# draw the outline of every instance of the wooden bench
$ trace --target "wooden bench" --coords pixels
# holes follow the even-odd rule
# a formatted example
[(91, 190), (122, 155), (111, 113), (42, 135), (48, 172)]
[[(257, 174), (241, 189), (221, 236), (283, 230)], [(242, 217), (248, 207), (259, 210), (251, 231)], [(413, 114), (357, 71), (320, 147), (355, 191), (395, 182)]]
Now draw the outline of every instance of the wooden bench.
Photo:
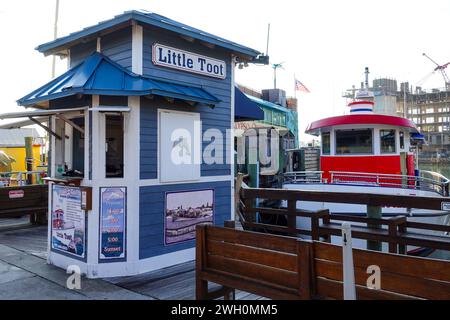
[[(438, 260), (386, 253), (357, 249), (353, 249), (353, 258), (355, 273), (356, 295), (357, 299), (375, 299), (379, 300), (390, 299), (450, 299), (450, 261)], [(313, 242), (313, 270), (314, 278), (312, 286), (314, 298), (337, 299), (343, 299), (343, 288), (342, 247), (337, 245), (320, 242)], [(381, 290), (376, 290), (367, 288), (367, 280), (369, 276), (366, 269), (372, 265), (378, 266), (381, 272), (380, 277)]]
[(0, 188), (0, 218), (18, 217), (19, 216), (30, 215), (30, 222), (35, 223), (39, 222), (44, 223), (48, 208), (48, 185), (27, 185), (29, 186), (6, 187)]
[[(196, 298), (200, 300), (205, 299), (213, 299), (223, 295), (226, 299), (234, 296), (233, 289), (237, 289), (274, 299), (310, 299), (310, 291), (307, 285), (310, 280), (310, 269), (309, 258), (311, 247), (309, 243), (286, 237), (269, 235), (258, 233), (203, 225), (197, 227), (196, 258)], [(208, 281), (214, 282), (223, 286), (222, 288), (213, 292), (208, 292)]]
[[(298, 240), (294, 238), (203, 225), (197, 227), (196, 262), (196, 299), (213, 299), (222, 296), (232, 299), (234, 288), (274, 299), (343, 299), (342, 247), (324, 242)], [(353, 254), (357, 299), (450, 299), (450, 261), (445, 261), (354, 249)], [(380, 278), (381, 288), (377, 290), (367, 288), (368, 277), (367, 268), (374, 265), (381, 269)], [(213, 292), (208, 292), (208, 282), (215, 282), (223, 287)]]

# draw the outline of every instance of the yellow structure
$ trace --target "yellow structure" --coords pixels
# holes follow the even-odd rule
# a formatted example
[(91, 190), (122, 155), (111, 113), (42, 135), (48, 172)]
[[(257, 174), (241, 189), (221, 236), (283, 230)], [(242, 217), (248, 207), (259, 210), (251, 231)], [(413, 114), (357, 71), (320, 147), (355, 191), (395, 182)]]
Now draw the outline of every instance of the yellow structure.
[(0, 129), (0, 151), (2, 151), (8, 156), (14, 159), (15, 161), (11, 163), (11, 166), (4, 166), (0, 168), (0, 172), (6, 172), (10, 171), (15, 172), (23, 172), (27, 171), (25, 141), (26, 137), (33, 137), (33, 142), (32, 151), (33, 163), (32, 170), (36, 171), (41, 164), (41, 150), (45, 143), (44, 139), (40, 137), (38, 131), (34, 128), (22, 128), (18, 129)]
[[(15, 162), (11, 163), (11, 167), (12, 171), (27, 171), (25, 159), (26, 159), (26, 151), (25, 146), (19, 147), (0, 147), (0, 151), (2, 151), (10, 157), (14, 158)], [(40, 159), (41, 145), (33, 145), (33, 171), (37, 171), (37, 166), (40, 165)]]

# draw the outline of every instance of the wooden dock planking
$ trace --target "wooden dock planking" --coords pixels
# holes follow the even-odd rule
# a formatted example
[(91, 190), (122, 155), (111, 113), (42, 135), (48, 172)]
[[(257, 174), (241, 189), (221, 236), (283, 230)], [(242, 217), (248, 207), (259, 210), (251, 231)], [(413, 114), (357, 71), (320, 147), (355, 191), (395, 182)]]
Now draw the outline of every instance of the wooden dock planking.
[[(157, 299), (184, 300), (195, 300), (195, 262), (193, 261), (147, 273), (134, 276), (102, 279), (123, 288)], [(46, 259), (47, 254), (47, 226), (35, 226), (19, 229), (9, 229), (0, 231), (0, 244)], [(262, 298), (246, 292), (236, 291), (236, 298), (240, 300), (254, 300)], [(211, 284), (210, 288), (213, 289), (218, 285)]]
[[(120, 287), (162, 300), (195, 300), (195, 262), (193, 261), (155, 271), (135, 276), (104, 279)], [(260, 296), (237, 290), (236, 295), (236, 300), (254, 300), (263, 299)], [(212, 290), (219, 286), (211, 283), (208, 289)]]

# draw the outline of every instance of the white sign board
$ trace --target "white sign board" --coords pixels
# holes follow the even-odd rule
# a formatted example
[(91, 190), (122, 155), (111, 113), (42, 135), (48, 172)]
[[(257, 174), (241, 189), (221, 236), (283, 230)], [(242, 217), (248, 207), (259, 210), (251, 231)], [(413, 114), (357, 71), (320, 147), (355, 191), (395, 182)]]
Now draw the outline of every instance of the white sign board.
[(155, 43), (152, 49), (152, 60), (154, 65), (176, 69), (207, 76), (222, 79), (226, 79), (226, 65), (225, 61), (219, 60), (178, 49)]
[(53, 185), (52, 188), (52, 213), (51, 211), (52, 237), (51, 244), (53, 249), (67, 253), (81, 258), (85, 258), (85, 213), (81, 208), (81, 189), (76, 187), (70, 187), (57, 185)]
[(200, 178), (201, 146), (201, 128), (200, 117), (198, 113), (190, 113), (172, 112), (160, 110), (159, 115), (159, 140), (160, 152), (159, 157), (161, 182), (176, 182), (197, 180)]

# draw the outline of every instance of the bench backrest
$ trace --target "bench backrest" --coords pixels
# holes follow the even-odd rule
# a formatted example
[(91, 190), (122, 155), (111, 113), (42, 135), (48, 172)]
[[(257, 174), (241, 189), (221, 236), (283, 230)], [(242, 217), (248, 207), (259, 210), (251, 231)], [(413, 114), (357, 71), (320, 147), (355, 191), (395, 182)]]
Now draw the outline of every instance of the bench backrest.
[[(353, 259), (355, 272), (356, 294), (357, 299), (450, 299), (450, 261), (439, 260), (376, 252), (358, 249), (353, 249)], [(328, 243), (314, 242), (313, 257), (314, 278), (313, 285), (314, 291), (319, 297), (326, 298), (343, 299), (342, 247)], [(372, 273), (367, 273), (368, 266), (378, 266), (380, 270), (380, 291), (367, 288), (367, 280)]]
[(309, 298), (309, 289), (306, 284), (310, 282), (310, 271), (309, 257), (311, 249), (311, 243), (301, 241), (291, 238), (210, 226), (198, 226), (197, 231), (197, 250), (203, 253), (197, 256), (197, 271), (209, 274), (211, 280), (216, 277), (225, 285), (275, 299), (290, 299)]

